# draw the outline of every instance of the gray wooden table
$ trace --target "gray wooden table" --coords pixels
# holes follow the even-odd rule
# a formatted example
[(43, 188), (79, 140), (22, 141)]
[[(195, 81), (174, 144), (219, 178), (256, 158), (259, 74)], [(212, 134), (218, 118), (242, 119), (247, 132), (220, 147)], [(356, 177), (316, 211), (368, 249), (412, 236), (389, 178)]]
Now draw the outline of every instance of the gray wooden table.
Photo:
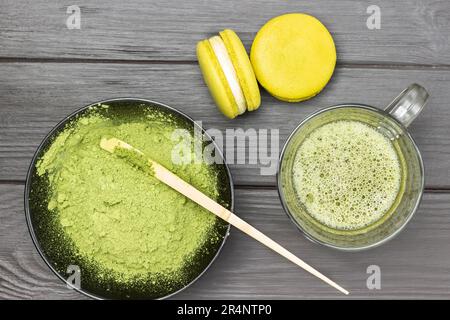
[[(256, 165), (232, 165), (232, 173), (235, 181), (236, 213), (352, 291), (352, 298), (450, 298), (450, 2), (446, 0), (378, 0), (374, 1), (348, 0), (281, 1), (277, 0), (246, 1), (192, 0), (112, 0), (106, 1), (0, 0), (0, 298), (48, 298), (81, 299), (82, 295), (68, 289), (50, 272), (37, 253), (30, 239), (24, 218), (23, 197), (25, 175), (33, 153), (47, 132), (66, 115), (89, 103), (111, 97), (136, 96), (164, 102), (185, 112), (209, 128), (276, 128), (280, 130), (280, 147), (295, 126), (309, 114), (325, 106), (347, 102), (359, 102), (381, 107), (411, 82), (418, 82), (429, 90), (432, 98), (426, 109), (410, 128), (423, 154), (426, 168), (426, 192), (419, 211), (401, 235), (384, 246), (363, 253), (342, 253), (311, 243), (303, 237), (283, 212), (278, 198), (274, 176), (261, 176)], [(302, 104), (281, 103), (263, 92), (261, 110), (230, 121), (219, 114), (203, 83), (195, 57), (195, 43), (227, 27), (238, 31), (248, 50), (255, 34), (261, 25), (273, 16), (294, 11), (312, 13), (326, 24), (334, 36), (338, 53), (338, 65), (332, 81), (319, 96)], [(202, 278), (175, 298), (223, 298), (228, 299), (253, 298), (345, 298), (340, 294), (240, 233), (234, 229), (218, 259)], [(381, 30), (371, 30), (366, 26), (367, 8), (372, 3), (381, 8)], [(369, 290), (366, 285), (368, 265), (378, 265), (381, 269), (381, 290)], [(67, 9), (71, 4), (81, 7), (81, 29), (70, 30), (66, 27)]]

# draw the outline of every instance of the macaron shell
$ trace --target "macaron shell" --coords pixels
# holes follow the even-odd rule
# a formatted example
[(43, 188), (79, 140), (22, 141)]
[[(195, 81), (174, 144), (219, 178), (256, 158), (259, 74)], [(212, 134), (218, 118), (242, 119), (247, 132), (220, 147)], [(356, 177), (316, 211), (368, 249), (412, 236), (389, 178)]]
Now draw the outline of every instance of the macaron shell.
[(336, 62), (336, 51), (333, 39), (324, 25), (316, 18), (306, 14), (292, 13), (273, 18), (259, 30), (252, 45), (250, 57), (257, 79), (266, 90), (278, 99), (290, 102), (295, 102), (308, 99), (319, 93), (329, 81), (333, 73)]
[(240, 82), (242, 91), (243, 91), (247, 104), (247, 110), (252, 111), (257, 109), (261, 103), (261, 98), (258, 84), (247, 52), (240, 39), (234, 31), (229, 29), (225, 29), (219, 33), (227, 49)]
[(208, 40), (204, 40), (199, 42), (198, 42), (196, 51), (199, 64), (202, 73), (205, 81), (214, 100), (220, 111), (228, 118), (235, 118), (238, 114), (238, 108), (234, 99), (233, 95), (222, 70), (211, 46)]

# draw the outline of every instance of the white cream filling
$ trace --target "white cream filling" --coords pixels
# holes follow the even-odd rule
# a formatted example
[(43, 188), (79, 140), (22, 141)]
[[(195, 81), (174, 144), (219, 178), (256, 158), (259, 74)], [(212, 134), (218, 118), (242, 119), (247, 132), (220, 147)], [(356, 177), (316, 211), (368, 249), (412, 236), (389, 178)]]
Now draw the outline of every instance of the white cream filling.
[(209, 40), (214, 52), (225, 75), (227, 81), (231, 89), (234, 98), (238, 108), (238, 113), (241, 114), (246, 111), (247, 107), (244, 95), (237, 76), (236, 72), (226, 48), (224, 43), (220, 36), (212, 36)]

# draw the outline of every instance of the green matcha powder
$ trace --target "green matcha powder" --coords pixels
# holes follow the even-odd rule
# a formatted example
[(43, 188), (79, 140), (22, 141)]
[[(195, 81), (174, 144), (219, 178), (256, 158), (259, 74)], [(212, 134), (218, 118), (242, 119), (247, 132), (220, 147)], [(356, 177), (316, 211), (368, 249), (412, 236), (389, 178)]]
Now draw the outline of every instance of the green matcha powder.
[(134, 146), (215, 200), (219, 197), (217, 173), (207, 164), (174, 165), (171, 160), (171, 152), (177, 142), (172, 140), (172, 131), (177, 128), (176, 122), (166, 114), (150, 111), (139, 121), (121, 121), (101, 115), (93, 110), (71, 122), (55, 139), (36, 165), (38, 175), (48, 178), (48, 208), (61, 227), (65, 236), (74, 248), (77, 255), (98, 268), (100, 277), (103, 272), (123, 283), (152, 278), (183, 278), (183, 269), (207, 241), (221, 241), (220, 237), (213, 233), (216, 217), (136, 166), (116, 155), (110, 154), (99, 147), (100, 138), (113, 136)]

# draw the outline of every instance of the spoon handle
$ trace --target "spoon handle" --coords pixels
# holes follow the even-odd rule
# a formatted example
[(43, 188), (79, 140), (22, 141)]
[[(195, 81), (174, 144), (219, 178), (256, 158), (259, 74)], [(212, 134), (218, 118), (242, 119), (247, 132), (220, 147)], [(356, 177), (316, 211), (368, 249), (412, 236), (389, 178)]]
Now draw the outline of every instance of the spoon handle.
[[(218, 203), (197, 189), (157, 162), (147, 158), (144, 158), (148, 163), (152, 170), (153, 175), (159, 180), (185, 196), (196, 203), (232, 225), (248, 235), (310, 273), (346, 295), (350, 294), (349, 292), (315, 269), (270, 238), (252, 226)], [(139, 150), (130, 145), (125, 142), (115, 138), (107, 139), (103, 138), (100, 143), (101, 148), (112, 153), (118, 148), (126, 149), (135, 153), (142, 157), (144, 154)]]
[(348, 296), (349, 292), (293, 254), (289, 251), (273, 240), (246, 222), (224, 207), (188, 183), (183, 180), (173, 173), (161, 165), (150, 159), (149, 161), (154, 171), (155, 177), (177, 191), (198, 204), (209, 211), (213, 213), (248, 235), (310, 273)]

